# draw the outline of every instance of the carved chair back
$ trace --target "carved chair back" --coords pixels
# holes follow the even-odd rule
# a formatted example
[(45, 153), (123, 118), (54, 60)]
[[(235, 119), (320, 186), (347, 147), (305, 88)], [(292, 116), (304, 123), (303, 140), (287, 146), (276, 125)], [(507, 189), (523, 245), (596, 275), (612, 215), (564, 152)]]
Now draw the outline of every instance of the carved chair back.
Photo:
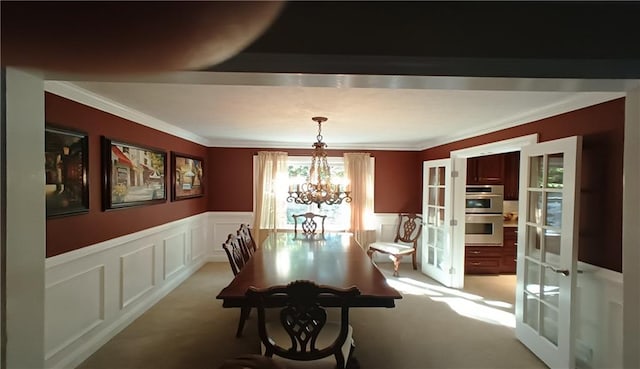
[[(292, 360), (305, 361), (315, 360), (330, 356), (336, 356), (337, 368), (345, 368), (345, 359), (342, 348), (348, 336), (349, 326), (349, 309), (352, 299), (361, 293), (356, 286), (346, 289), (339, 289), (326, 286), (320, 286), (311, 281), (294, 281), (285, 286), (277, 286), (260, 290), (251, 286), (247, 292), (247, 296), (257, 308), (258, 314), (258, 327), (260, 339), (265, 347), (265, 356), (271, 357), (275, 355)], [(325, 347), (317, 347), (317, 339), (327, 321), (327, 314), (325, 310), (319, 303), (319, 295), (331, 298), (336, 301), (341, 310), (340, 328), (335, 340)], [(265, 309), (274, 299), (283, 299), (285, 307), (280, 311), (280, 322), (290, 340), (290, 347), (281, 346), (270, 336), (267, 326), (265, 315)]]
[(240, 270), (245, 266), (246, 260), (244, 254), (242, 245), (239, 238), (235, 235), (229, 233), (227, 240), (223, 244), (223, 248), (227, 255), (234, 276), (238, 274)]
[[(301, 231), (304, 236), (309, 237), (313, 236), (317, 234), (324, 238), (326, 215), (322, 215), (309, 212), (302, 214), (296, 214), (292, 215), (294, 222), (294, 236), (297, 236), (298, 232), (298, 225), (300, 224)], [(320, 231), (318, 234), (318, 227), (320, 224)]]
[(241, 245), (241, 250), (244, 258), (245, 264), (249, 259), (252, 256), (256, 249), (255, 243), (249, 229), (248, 225), (242, 224), (237, 231), (237, 237), (239, 238)]
[(396, 236), (393, 242), (402, 242), (412, 244), (414, 249), (418, 248), (417, 247), (417, 241), (420, 236), (422, 228), (422, 223), (423, 219), (421, 215), (409, 213), (399, 213), (399, 221)]

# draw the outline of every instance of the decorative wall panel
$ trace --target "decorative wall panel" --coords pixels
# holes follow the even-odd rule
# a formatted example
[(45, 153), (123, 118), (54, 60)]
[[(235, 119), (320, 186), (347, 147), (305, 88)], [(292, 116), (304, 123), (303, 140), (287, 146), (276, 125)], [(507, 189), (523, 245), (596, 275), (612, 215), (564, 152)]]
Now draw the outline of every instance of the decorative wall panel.
[(164, 279), (169, 279), (176, 273), (185, 267), (186, 259), (186, 233), (180, 233), (164, 240), (163, 242), (164, 254), (164, 273), (163, 275)]
[(622, 368), (622, 330), (623, 326), (622, 303), (622, 274), (620, 273), (585, 263), (579, 262), (577, 267), (580, 271), (577, 278), (577, 292), (575, 318), (576, 316), (576, 363), (579, 368)]
[(129, 253), (125, 254), (120, 257), (121, 271), (121, 308), (124, 308), (134, 301), (142, 296), (153, 288), (155, 284), (154, 276), (155, 274), (155, 246), (152, 244)]
[[(46, 259), (45, 324), (45, 368), (71, 368), (78, 365), (112, 337), (124, 328), (203, 265), (211, 255), (204, 242), (207, 238), (207, 214), (199, 214), (96, 244)], [(200, 250), (188, 258), (187, 250)]]
[(211, 260), (220, 261), (224, 262), (228, 261), (222, 246), (223, 242), (225, 242), (229, 233), (237, 234), (236, 233), (242, 223), (250, 224), (250, 227), (253, 228), (252, 219), (253, 221), (253, 212), (210, 212), (208, 220), (208, 228), (211, 232), (207, 234), (207, 243), (209, 248), (210, 248)]
[(204, 239), (204, 227), (198, 226), (191, 229), (191, 261), (195, 260), (203, 256), (206, 252), (205, 244)]
[(105, 313), (105, 294), (104, 265), (98, 265), (88, 270), (77, 273), (47, 286), (45, 292), (45, 361), (49, 358), (87, 333), (104, 321)]

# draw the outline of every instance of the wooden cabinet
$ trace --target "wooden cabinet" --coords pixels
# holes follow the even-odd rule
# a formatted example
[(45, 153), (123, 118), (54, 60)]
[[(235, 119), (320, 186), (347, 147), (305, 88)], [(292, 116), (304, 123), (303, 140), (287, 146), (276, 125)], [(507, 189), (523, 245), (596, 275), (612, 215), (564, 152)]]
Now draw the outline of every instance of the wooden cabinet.
[(502, 262), (500, 268), (500, 273), (508, 274), (512, 274), (516, 273), (517, 244), (517, 227), (504, 227), (504, 236), (502, 258)]
[(519, 180), (520, 158), (520, 151), (504, 154), (504, 200), (518, 200), (519, 190)]
[(504, 154), (497, 154), (495, 155), (491, 155), (472, 158), (467, 159), (467, 184), (478, 185), (489, 185), (504, 184)]
[(517, 244), (517, 227), (504, 227), (504, 242), (502, 247), (498, 246), (465, 246), (465, 274), (512, 274), (516, 273)]
[(500, 184), (504, 185), (504, 200), (518, 200), (519, 188), (519, 180), (520, 152), (517, 151), (504, 154), (500, 154), (471, 158), (467, 159), (467, 184), (474, 185), (493, 185)]
[(467, 246), (465, 249), (465, 274), (500, 274), (500, 269), (502, 257), (502, 247), (498, 246)]

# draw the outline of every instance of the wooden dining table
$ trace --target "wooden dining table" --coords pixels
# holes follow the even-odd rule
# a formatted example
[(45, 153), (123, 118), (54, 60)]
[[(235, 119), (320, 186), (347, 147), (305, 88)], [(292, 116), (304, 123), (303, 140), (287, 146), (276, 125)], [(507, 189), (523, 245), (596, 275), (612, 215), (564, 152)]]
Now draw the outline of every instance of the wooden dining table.
[[(216, 298), (223, 300), (223, 307), (245, 307), (251, 305), (245, 294), (249, 287), (264, 288), (286, 285), (294, 280), (306, 280), (336, 288), (349, 288), (355, 285), (360, 291), (360, 295), (353, 300), (352, 307), (384, 307), (391, 308), (395, 306), (395, 300), (403, 298), (400, 293), (388, 285), (384, 276), (371, 261), (363, 249), (349, 233), (330, 233), (321, 238), (310, 239), (288, 232), (279, 232), (269, 235), (263, 243), (227, 287), (223, 288)], [(326, 300), (323, 305), (332, 306), (332, 301)]]

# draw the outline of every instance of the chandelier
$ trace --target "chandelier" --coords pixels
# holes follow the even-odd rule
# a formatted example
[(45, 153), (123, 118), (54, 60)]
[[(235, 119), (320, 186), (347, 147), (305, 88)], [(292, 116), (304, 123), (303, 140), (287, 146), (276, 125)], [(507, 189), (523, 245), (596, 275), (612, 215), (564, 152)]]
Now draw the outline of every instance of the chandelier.
[(307, 205), (315, 203), (319, 208), (322, 203), (329, 205), (340, 204), (344, 201), (348, 203), (351, 202), (350, 191), (346, 191), (343, 184), (335, 184), (331, 182), (330, 168), (327, 161), (326, 144), (322, 141), (323, 137), (321, 134), (321, 124), (328, 119), (325, 117), (313, 117), (312, 120), (318, 123), (318, 129), (317, 142), (313, 143), (313, 150), (311, 164), (309, 171), (309, 175), (306, 182), (302, 184), (290, 185), (289, 188), (287, 201)]

